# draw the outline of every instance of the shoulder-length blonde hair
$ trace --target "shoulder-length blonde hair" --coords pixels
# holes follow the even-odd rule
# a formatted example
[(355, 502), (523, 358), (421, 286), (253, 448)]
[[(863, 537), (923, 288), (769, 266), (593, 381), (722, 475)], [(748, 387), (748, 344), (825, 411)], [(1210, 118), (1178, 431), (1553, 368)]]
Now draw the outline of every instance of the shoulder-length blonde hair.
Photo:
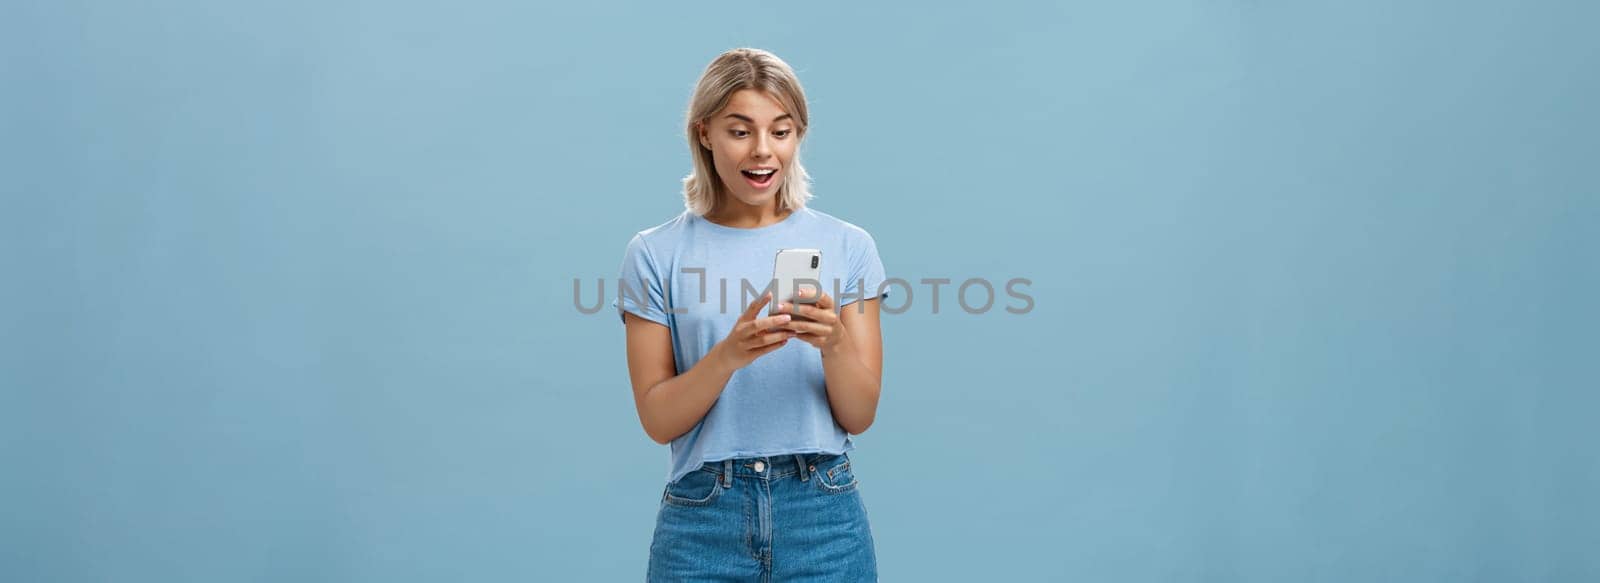
[[(704, 215), (715, 207), (725, 188), (715, 169), (711, 151), (703, 146), (699, 139), (698, 126), (705, 123), (726, 105), (735, 92), (746, 89), (760, 90), (774, 98), (794, 120), (797, 140), (803, 140), (809, 125), (808, 109), (803, 90), (795, 74), (788, 64), (768, 51), (752, 48), (736, 48), (721, 54), (708, 65), (697, 83), (686, 117), (686, 130), (693, 161), (693, 171), (683, 179), (683, 193), (687, 210), (698, 215)], [(787, 169), (778, 193), (779, 208), (793, 210), (801, 209), (811, 197), (809, 176), (801, 163), (798, 148)]]

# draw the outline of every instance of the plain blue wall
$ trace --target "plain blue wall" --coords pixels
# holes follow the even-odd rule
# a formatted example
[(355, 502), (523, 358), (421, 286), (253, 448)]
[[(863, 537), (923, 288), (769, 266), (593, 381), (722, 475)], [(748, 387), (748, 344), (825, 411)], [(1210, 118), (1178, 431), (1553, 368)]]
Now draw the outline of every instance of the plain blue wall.
[(1600, 294), (1600, 54), (1595, 3), (1239, 1), (935, 7), (920, 3), (666, 6), (397, 3), (23, 2), (0, 19), (0, 231), (0, 385), (0, 578), (9, 581), (620, 581), (641, 579), (668, 454), (639, 428), (626, 376), (621, 326), (612, 312), (583, 316), (572, 305), (572, 279), (614, 278), (628, 237), (679, 212), (678, 180), (689, 168), (680, 119), (695, 77), (718, 51), (745, 44), (775, 50), (800, 72), (815, 120), (803, 153), (816, 179), (817, 207), (870, 229), (894, 277), (1030, 277), (1033, 313), (966, 315), (948, 302), (885, 318), (887, 368), (880, 414), (855, 453), (885, 581), (1591, 581), (1600, 579), (1600, 448), (1595, 447), (1597, 298)]

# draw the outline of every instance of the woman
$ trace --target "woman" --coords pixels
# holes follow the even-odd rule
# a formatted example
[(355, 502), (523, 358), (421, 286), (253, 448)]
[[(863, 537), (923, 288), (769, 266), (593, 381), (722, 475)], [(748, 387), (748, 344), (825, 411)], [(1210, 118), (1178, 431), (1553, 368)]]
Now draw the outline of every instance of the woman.
[[(873, 238), (861, 228), (807, 207), (810, 186), (797, 152), (810, 120), (803, 91), (790, 66), (767, 51), (744, 48), (722, 53), (703, 72), (689, 106), (686, 131), (695, 168), (684, 180), (685, 212), (665, 223), (640, 232), (628, 243), (616, 302), (626, 326), (627, 358), (637, 411), (645, 432), (657, 442), (671, 445), (671, 463), (650, 550), (649, 581), (758, 580), (875, 581), (875, 552), (866, 513), (848, 453), (853, 447), (850, 435), (863, 433), (874, 420), (880, 390), (882, 353), (877, 299), (884, 274)], [(785, 302), (769, 306), (774, 255), (780, 248), (819, 248), (823, 261), (815, 306)]]

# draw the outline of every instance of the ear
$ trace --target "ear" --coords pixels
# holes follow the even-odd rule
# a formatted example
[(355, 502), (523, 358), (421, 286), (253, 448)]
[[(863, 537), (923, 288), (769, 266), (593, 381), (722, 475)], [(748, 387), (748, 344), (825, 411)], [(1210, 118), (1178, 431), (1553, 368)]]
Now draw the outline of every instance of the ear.
[(710, 150), (711, 146), (707, 134), (707, 130), (704, 122), (696, 122), (698, 138), (703, 148)]

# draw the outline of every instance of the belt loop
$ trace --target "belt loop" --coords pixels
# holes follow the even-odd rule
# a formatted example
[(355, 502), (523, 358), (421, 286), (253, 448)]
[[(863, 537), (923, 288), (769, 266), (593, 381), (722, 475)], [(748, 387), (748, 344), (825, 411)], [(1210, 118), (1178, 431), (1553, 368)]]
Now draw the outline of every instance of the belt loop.
[(723, 489), (731, 488), (732, 484), (733, 470), (733, 459), (724, 460), (723, 485)]
[(802, 455), (795, 455), (794, 457), (797, 464), (799, 477), (802, 482), (808, 481), (808, 475), (806, 461)]

